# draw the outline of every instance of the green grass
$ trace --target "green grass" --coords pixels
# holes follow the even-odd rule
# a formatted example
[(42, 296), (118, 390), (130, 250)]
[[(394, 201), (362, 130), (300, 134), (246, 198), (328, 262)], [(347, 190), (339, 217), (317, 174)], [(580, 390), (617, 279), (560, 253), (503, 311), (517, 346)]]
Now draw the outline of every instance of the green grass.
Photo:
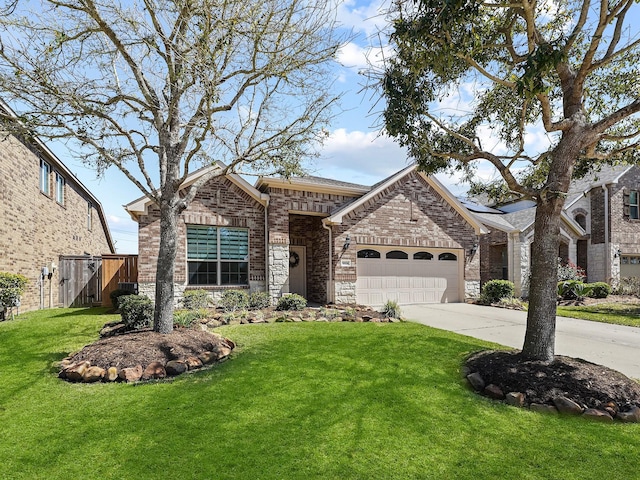
[(557, 309), (557, 316), (575, 318), (613, 324), (631, 326), (637, 327), (640, 326), (640, 304), (603, 303), (586, 306), (559, 306)]
[(640, 448), (640, 426), (624, 424), (603, 425), (578, 419), (546, 416), (492, 402), (470, 392), (459, 376), (459, 364), (467, 354), (491, 344), (416, 324), (294, 323), (226, 327), (220, 331), (239, 343), (230, 361), (213, 368), (166, 382), (143, 384), (70, 384), (56, 379), (55, 363), (74, 350), (94, 340), (99, 327), (114, 316), (98, 315), (99, 310), (56, 310), (25, 315), (0, 325), (0, 479), (27, 479), (465, 479), (513, 478), (524, 479), (570, 479), (638, 478), (637, 453)]

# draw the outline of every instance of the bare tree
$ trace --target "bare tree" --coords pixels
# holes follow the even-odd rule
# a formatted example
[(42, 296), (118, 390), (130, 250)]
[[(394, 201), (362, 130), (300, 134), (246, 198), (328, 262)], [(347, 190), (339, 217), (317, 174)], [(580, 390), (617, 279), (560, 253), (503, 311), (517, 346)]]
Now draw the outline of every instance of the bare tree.
[[(313, 145), (326, 135), (322, 127), (330, 120), (337, 97), (331, 94), (332, 80), (330, 68), (342, 39), (337, 34), (333, 4), (318, 0), (133, 0), (125, 3), (106, 0), (51, 0), (40, 2), (13, 2), (11, 14), (0, 18), (0, 91), (19, 113), (19, 123), (43, 138), (69, 140), (78, 156), (101, 171), (113, 165), (160, 207), (161, 240), (157, 267), (154, 330), (165, 334), (172, 330), (174, 275), (178, 215), (187, 208), (200, 187), (216, 175), (245, 168), (258, 173), (279, 172), (287, 176), (300, 170), (303, 157), (314, 152)], [(200, 177), (182, 196), (178, 191), (189, 173), (195, 168), (218, 160), (225, 162), (228, 169)]]
[[(388, 132), (406, 146), (424, 171), (460, 170), (471, 178), (480, 161), (492, 165), (501, 177), (500, 190), (537, 201), (527, 328), (523, 349), (523, 357), (545, 361), (554, 359), (558, 251), (561, 213), (572, 177), (586, 172), (603, 163), (636, 161), (640, 150), (640, 69), (640, 34), (632, 22), (640, 12), (636, 0), (518, 0), (511, 2), (467, 0), (411, 0), (395, 2), (391, 14), (393, 20), (392, 45), (395, 54), (388, 60), (381, 84), (388, 104), (384, 117)], [(469, 108), (443, 113), (437, 110), (439, 102), (463, 84), (476, 96)], [(526, 139), (529, 128), (541, 126), (551, 140), (551, 146), (532, 143)], [(502, 150), (496, 153), (480, 140), (489, 129), (501, 142)]]

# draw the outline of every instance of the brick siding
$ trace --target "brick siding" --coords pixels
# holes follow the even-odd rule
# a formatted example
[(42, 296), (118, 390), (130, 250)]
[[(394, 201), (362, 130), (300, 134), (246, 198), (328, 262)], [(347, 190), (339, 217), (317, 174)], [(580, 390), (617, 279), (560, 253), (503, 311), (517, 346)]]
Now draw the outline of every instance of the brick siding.
[(611, 242), (624, 253), (631, 254), (640, 254), (640, 220), (631, 219), (624, 213), (624, 189), (640, 191), (640, 168), (634, 168), (624, 175), (617, 184), (612, 185), (610, 197), (611, 227)]
[[(51, 166), (49, 181), (51, 196), (46, 195), (40, 191), (40, 155), (13, 136), (0, 135), (0, 270), (26, 276), (29, 282), (21, 301), (21, 311), (37, 309), (40, 304), (40, 269), (53, 263), (58, 264), (60, 255), (82, 255), (86, 252), (94, 256), (112, 252), (96, 207), (92, 208), (92, 229), (87, 229), (87, 216), (89, 197), (73, 179), (65, 176), (64, 205), (60, 205), (55, 198), (55, 182), (56, 164), (53, 159), (44, 158)], [(59, 284), (62, 280), (56, 272), (50, 280), (46, 278), (44, 288), (44, 307), (57, 306), (59, 302)], [(51, 285), (53, 304), (49, 306), (49, 291)]]
[[(265, 250), (264, 207), (244, 191), (225, 177), (216, 177), (201, 187), (191, 204), (180, 216), (178, 223), (178, 246), (176, 261), (174, 283), (187, 284), (186, 237), (186, 225), (205, 225), (249, 228), (249, 281), (258, 283), (265, 281)], [(155, 205), (150, 205), (148, 214), (140, 216), (139, 225), (139, 283), (155, 283), (160, 236), (160, 225), (159, 208)]]

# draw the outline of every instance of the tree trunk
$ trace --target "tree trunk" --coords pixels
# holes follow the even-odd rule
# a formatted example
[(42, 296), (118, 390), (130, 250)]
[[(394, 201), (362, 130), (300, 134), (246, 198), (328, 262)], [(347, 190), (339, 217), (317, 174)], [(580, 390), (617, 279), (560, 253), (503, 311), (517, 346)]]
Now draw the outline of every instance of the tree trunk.
[(174, 272), (177, 249), (177, 226), (178, 210), (169, 202), (163, 200), (160, 204), (160, 241), (156, 277), (155, 309), (154, 318), (154, 331), (165, 334), (172, 332), (173, 328), (174, 293)]
[(558, 255), (561, 214), (562, 206), (565, 202), (558, 199), (552, 201), (540, 202), (536, 209), (534, 240), (531, 249), (531, 273), (529, 293), (529, 305), (527, 319), (527, 326), (522, 354), (527, 359), (549, 362), (554, 359), (555, 349), (556, 306), (557, 290), (557, 261)]
[(572, 132), (566, 132), (554, 150), (552, 163), (550, 167), (546, 187), (537, 202), (534, 227), (534, 241), (531, 248), (531, 273), (529, 293), (529, 305), (527, 317), (527, 325), (522, 354), (525, 359), (547, 362), (553, 361), (555, 353), (555, 340), (557, 293), (557, 277), (561, 216), (565, 203), (566, 196), (572, 177), (574, 165), (581, 148), (579, 140), (581, 132), (577, 129)]

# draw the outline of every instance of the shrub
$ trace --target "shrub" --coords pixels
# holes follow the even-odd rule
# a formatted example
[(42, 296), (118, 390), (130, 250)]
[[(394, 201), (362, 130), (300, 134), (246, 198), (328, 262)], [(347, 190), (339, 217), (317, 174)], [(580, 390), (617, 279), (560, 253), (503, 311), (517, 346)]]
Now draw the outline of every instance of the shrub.
[(278, 301), (276, 308), (276, 310), (301, 310), (305, 308), (307, 304), (307, 300), (303, 297), (297, 294), (286, 294), (281, 297)]
[(569, 262), (563, 264), (561, 258), (558, 258), (558, 269), (557, 278), (558, 282), (569, 280), (572, 280), (584, 282), (586, 276), (584, 270), (573, 263)]
[(387, 300), (387, 301), (380, 311), (384, 314), (388, 317), (391, 318), (401, 319), (401, 309), (399, 305), (396, 301), (391, 300)]
[(110, 292), (109, 296), (111, 300), (112, 305), (115, 310), (119, 310), (119, 306), (120, 298), (129, 295), (134, 295), (136, 294), (128, 290), (121, 289), (117, 289)]
[(591, 292), (592, 288), (589, 284), (586, 284), (581, 281), (577, 280), (566, 280), (558, 283), (558, 296), (565, 300), (581, 300)]
[(188, 328), (192, 326), (194, 323), (203, 318), (207, 318), (209, 312), (205, 309), (187, 309), (183, 310), (174, 310), (173, 321), (174, 325)]
[(591, 287), (591, 291), (588, 296), (592, 298), (607, 298), (611, 292), (611, 288), (609, 284), (605, 282), (596, 282), (588, 285)]
[(193, 310), (204, 309), (211, 305), (211, 299), (207, 291), (199, 289), (200, 290), (188, 290), (183, 293), (182, 303), (185, 309), (189, 310)]
[(243, 310), (249, 307), (249, 296), (246, 291), (242, 290), (226, 290), (223, 294), (218, 302), (218, 306), (222, 308), (226, 312), (234, 312), (238, 310)]
[(266, 308), (271, 306), (271, 300), (270, 296), (268, 292), (252, 292), (249, 297), (249, 309), (259, 309)]
[(28, 280), (25, 276), (6, 272), (0, 272), (0, 306), (5, 307), (10, 307), (19, 306), (20, 297), (23, 293)]
[(484, 284), (482, 288), (481, 299), (484, 303), (495, 303), (504, 298), (509, 298), (514, 297), (515, 287), (513, 282), (506, 280), (490, 280)]
[(129, 329), (139, 329), (152, 326), (154, 310), (154, 304), (152, 300), (146, 296), (142, 295), (128, 295), (119, 298), (119, 307), (123, 322), (127, 327)]
[(640, 295), (640, 277), (624, 277), (620, 279), (620, 283), (616, 286), (614, 290), (615, 294), (620, 295)]

